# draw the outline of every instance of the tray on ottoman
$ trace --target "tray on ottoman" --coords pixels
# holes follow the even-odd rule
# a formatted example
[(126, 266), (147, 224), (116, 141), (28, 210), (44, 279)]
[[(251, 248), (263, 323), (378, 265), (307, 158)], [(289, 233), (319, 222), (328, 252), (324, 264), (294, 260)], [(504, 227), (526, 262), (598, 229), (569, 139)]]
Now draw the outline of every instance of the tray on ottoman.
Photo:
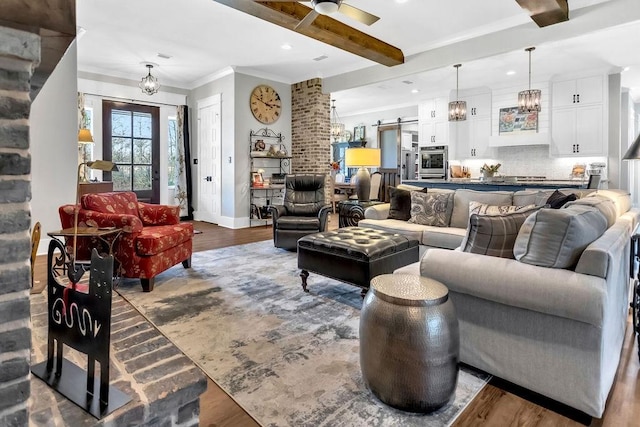
[(302, 270), (300, 274), (304, 291), (308, 292), (307, 281), (310, 271), (321, 275), (352, 284), (361, 288), (363, 298), (367, 291), (372, 278), (379, 275), (392, 273), (396, 269), (418, 261), (419, 256), (418, 241), (403, 235), (372, 229), (356, 227), (346, 227), (335, 230), (307, 235), (298, 240), (298, 267)]

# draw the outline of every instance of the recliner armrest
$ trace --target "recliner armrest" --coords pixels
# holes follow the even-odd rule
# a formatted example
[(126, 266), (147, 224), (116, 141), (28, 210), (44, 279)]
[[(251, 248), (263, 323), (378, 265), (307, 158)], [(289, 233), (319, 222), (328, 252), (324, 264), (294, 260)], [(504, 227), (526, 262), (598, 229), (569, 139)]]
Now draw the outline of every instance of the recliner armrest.
[(326, 231), (326, 227), (329, 213), (332, 209), (331, 205), (326, 205), (321, 208), (318, 213), (318, 216), (320, 224), (320, 230), (318, 231), (322, 232)]
[[(84, 209), (79, 209), (78, 214), (78, 222), (79, 226), (97, 227), (111, 227), (122, 228), (125, 233), (138, 233), (142, 231), (143, 227), (142, 221), (138, 217), (131, 215), (112, 213), (105, 213)], [(59, 208), (59, 214), (63, 228), (69, 228), (74, 226), (74, 210), (77, 205), (64, 205)]]
[(275, 229), (275, 221), (281, 216), (287, 215), (286, 214), (286, 208), (282, 205), (270, 205), (269, 210), (272, 216), (273, 226)]

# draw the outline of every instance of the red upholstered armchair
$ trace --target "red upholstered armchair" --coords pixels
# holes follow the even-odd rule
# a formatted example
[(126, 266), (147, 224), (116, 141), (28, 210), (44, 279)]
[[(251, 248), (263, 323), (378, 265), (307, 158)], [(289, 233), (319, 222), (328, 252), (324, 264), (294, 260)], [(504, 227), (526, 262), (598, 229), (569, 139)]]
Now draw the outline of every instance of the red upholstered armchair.
[[(192, 249), (193, 227), (191, 223), (179, 223), (179, 206), (156, 205), (139, 202), (134, 192), (111, 192), (107, 193), (86, 194), (82, 196), (78, 219), (78, 227), (115, 227), (124, 229), (114, 247), (114, 255), (121, 268), (122, 275), (127, 278), (140, 278), (143, 290), (147, 292), (153, 290), (155, 276), (167, 269), (181, 262), (185, 268), (190, 268)], [(74, 205), (65, 205), (58, 208), (63, 228), (74, 228)], [(77, 259), (90, 259), (90, 248), (93, 244), (85, 239), (79, 239), (77, 246)]]

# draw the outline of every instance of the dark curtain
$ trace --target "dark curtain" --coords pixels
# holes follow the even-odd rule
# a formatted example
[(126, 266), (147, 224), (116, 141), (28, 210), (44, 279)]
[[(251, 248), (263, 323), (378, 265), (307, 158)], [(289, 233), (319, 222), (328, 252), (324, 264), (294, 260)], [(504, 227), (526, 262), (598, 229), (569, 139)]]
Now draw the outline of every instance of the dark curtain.
[(193, 220), (193, 195), (192, 172), (192, 157), (190, 152), (189, 109), (187, 105), (183, 105), (184, 116), (183, 137), (185, 160), (186, 190), (187, 188), (187, 200), (188, 216), (183, 219)]

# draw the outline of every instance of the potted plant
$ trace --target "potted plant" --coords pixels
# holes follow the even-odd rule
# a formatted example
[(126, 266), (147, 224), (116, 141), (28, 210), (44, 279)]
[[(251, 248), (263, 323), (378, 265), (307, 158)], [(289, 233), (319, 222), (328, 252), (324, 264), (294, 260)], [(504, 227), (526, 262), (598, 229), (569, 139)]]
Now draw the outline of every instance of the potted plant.
[(481, 174), (486, 178), (493, 177), (495, 173), (497, 173), (502, 164), (499, 163), (495, 165), (488, 165), (485, 163), (480, 169)]

